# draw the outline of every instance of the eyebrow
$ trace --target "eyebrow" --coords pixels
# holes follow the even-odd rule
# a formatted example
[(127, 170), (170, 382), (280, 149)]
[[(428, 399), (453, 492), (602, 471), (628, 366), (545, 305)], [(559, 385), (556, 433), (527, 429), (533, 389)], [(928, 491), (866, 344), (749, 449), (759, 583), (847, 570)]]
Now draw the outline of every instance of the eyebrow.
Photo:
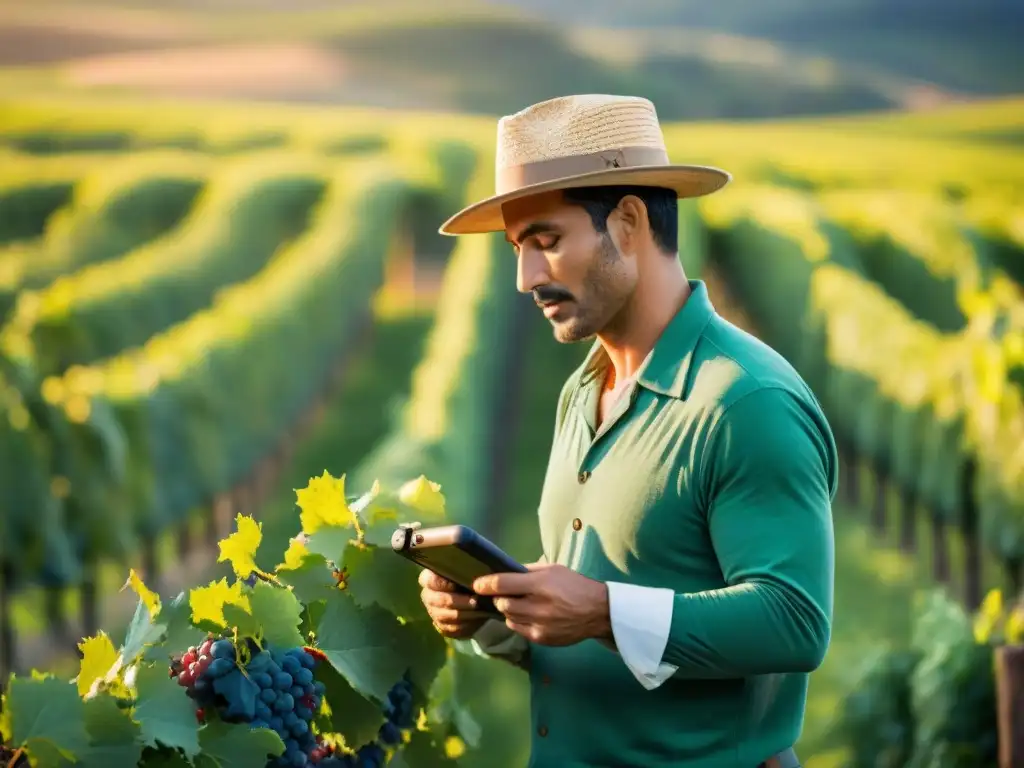
[[(519, 233), (518, 240), (521, 241), (535, 235), (556, 232), (560, 230), (554, 223), (545, 221), (538, 221), (527, 226)], [(506, 233), (506, 241), (513, 245), (514, 243)]]

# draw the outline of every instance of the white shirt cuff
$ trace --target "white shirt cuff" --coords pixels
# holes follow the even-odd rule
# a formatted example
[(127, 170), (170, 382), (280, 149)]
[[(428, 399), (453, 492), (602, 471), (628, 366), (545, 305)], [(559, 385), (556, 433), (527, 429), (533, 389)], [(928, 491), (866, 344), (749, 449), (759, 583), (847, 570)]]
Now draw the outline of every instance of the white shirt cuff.
[(674, 591), (667, 588), (654, 588), (616, 582), (607, 582), (610, 618), (616, 649), (626, 665), (642, 685), (648, 690), (655, 689), (676, 672), (677, 667), (662, 661), (670, 630), (674, 604)]

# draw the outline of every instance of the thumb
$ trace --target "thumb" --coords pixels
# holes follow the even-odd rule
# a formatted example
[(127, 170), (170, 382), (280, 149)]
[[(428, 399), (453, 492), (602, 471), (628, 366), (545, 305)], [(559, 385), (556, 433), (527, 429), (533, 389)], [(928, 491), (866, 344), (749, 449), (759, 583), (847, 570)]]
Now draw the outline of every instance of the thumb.
[(551, 568), (554, 564), (543, 561), (539, 561), (537, 562), (524, 564), (529, 571), (536, 571), (545, 570)]

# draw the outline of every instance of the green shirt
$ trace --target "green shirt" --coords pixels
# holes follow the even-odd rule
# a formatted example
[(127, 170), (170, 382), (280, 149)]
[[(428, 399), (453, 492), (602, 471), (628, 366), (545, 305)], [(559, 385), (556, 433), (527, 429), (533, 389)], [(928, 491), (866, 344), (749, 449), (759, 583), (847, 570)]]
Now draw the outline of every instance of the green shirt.
[(535, 734), (530, 765), (539, 768), (579, 768), (583, 766), (685, 766), (689, 768), (748, 768), (795, 743), (801, 732), (809, 675), (822, 661), (830, 639), (834, 558), (831, 506), (838, 480), (836, 450), (831, 431), (812, 392), (782, 356), (716, 314), (702, 281), (691, 281), (692, 295), (661, 336), (630, 388), (597, 431), (595, 414), (608, 361), (599, 343), (566, 383), (559, 398), (552, 450), (538, 512), (544, 557), (595, 579), (671, 589), (674, 593), (671, 628), (663, 659), (678, 670), (653, 691), (641, 686), (617, 653), (595, 639), (564, 648), (530, 644), (531, 714)]

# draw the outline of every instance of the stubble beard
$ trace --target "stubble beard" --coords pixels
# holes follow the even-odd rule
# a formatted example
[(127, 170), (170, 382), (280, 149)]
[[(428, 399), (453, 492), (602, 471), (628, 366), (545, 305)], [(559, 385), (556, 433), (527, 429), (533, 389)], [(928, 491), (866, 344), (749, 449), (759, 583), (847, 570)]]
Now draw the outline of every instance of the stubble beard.
[(620, 256), (609, 236), (605, 233), (591, 267), (586, 276), (581, 294), (574, 303), (576, 313), (562, 322), (552, 321), (554, 338), (560, 343), (576, 343), (591, 340), (606, 327), (619, 311), (622, 297), (618, 295), (617, 283), (620, 278), (617, 272)]

